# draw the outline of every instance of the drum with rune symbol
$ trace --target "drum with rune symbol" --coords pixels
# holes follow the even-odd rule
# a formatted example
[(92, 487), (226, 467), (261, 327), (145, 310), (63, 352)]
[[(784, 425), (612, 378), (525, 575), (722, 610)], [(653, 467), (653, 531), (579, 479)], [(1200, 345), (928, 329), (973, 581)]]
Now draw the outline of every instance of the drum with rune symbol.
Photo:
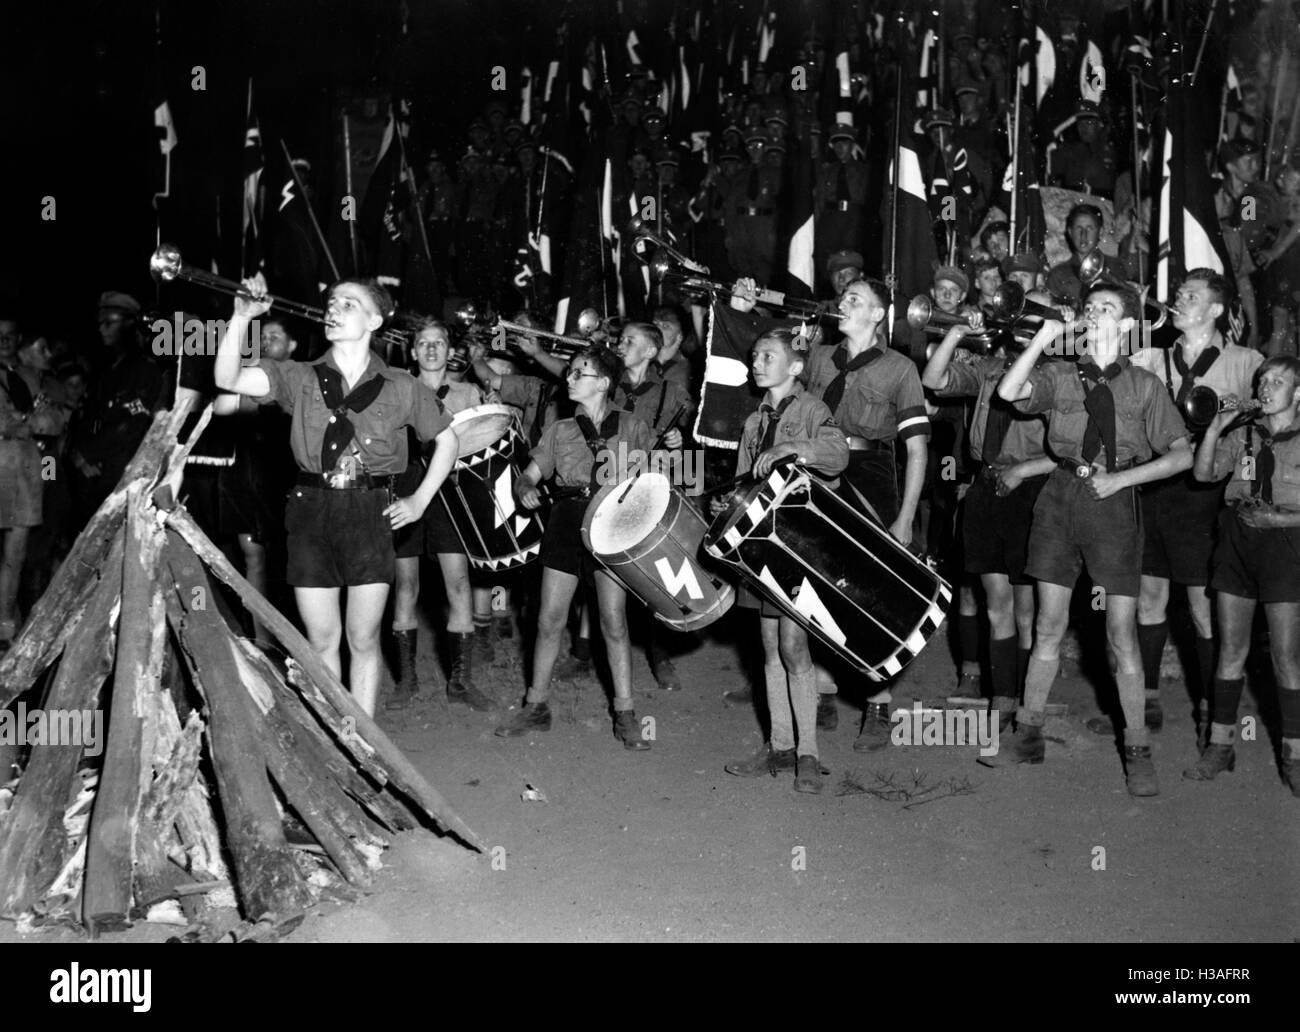
[(663, 473), (646, 471), (634, 476), (631, 481), (606, 485), (592, 498), (582, 525), (582, 541), (604, 568), (650, 608), (659, 621), (676, 630), (689, 631), (706, 626), (724, 615), (734, 602), (735, 589), (713, 570), (700, 549), (708, 524)]
[(937, 573), (898, 542), (881, 525), (860, 512), (830, 488), (797, 467), (780, 465), (765, 478), (743, 484), (708, 529), (703, 543), (706, 553), (738, 570), (747, 583), (875, 682), (894, 676), (921, 651), (941, 625), (952, 589)]

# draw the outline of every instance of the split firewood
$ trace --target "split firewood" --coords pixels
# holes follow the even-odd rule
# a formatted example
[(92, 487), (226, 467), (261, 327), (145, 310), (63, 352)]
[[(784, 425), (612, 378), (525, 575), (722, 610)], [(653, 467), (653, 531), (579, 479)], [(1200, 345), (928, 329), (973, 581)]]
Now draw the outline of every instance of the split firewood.
[[(237, 687), (239, 672), (219, 637), (195, 632), (186, 626), (189, 616), (177, 591), (167, 594), (168, 617), (180, 641), (195, 684), (207, 706), (209, 756), (215, 771), (225, 833), (225, 842), (233, 862), (236, 886), (244, 915), (252, 921), (272, 916), (282, 919), (304, 910), (312, 902), (310, 892), (295, 863), (285, 837), (247, 693)], [(175, 585), (194, 584), (205, 579), (196, 557), (172, 538), (165, 550), (165, 561)]]
[(147, 783), (146, 756), (152, 760), (152, 728), (146, 741), (146, 697), (159, 691), (166, 626), (161, 585), (157, 575), (164, 534), (154, 519), (147, 483), (137, 481), (128, 488), (126, 539), (122, 577), (122, 611), (109, 716), (109, 737), (90, 829), (83, 895), (83, 917), (91, 934), (126, 927), (130, 921), (135, 838), (140, 801)]
[(393, 784), (443, 830), (454, 834), (468, 845), (481, 852), (485, 850), (483, 843), (356, 702), (293, 625), (244, 579), (183, 510), (178, 509), (168, 514), (167, 522), (216, 576), (233, 588), (249, 611), (263, 623), (302, 668), (307, 678), (319, 691), (319, 697), (304, 691), (304, 697), (317, 715), (341, 736), (340, 743), (358, 759), (370, 753), (384, 765)]
[[(67, 841), (62, 821), (86, 744), (98, 751), (104, 747), (103, 741), (86, 743), (84, 721), (81, 746), (32, 749), (31, 758), (17, 788), (10, 811), (0, 826), (0, 916), (12, 917), (24, 911), (45, 895), (48, 886), (63, 864)], [(121, 579), (120, 564), (107, 572), (86, 604), (86, 625), (95, 627), (97, 632), (78, 635), (70, 644), (59, 665), (45, 703), (46, 712), (91, 713), (98, 708), (100, 689), (113, 666), (115, 638), (112, 627)]]

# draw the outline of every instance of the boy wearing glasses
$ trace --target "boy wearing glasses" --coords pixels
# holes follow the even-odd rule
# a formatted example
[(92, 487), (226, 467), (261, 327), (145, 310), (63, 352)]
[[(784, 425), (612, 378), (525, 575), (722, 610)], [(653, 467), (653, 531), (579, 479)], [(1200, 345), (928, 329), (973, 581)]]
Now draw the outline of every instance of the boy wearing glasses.
[(1000, 751), (979, 761), (992, 767), (1044, 761), (1043, 725), (1047, 700), (1059, 667), (1059, 649), (1068, 621), (1070, 599), (1081, 569), (1085, 565), (1096, 589), (1103, 591), (1107, 638), (1114, 660), (1119, 698), (1124, 717), (1124, 759), (1128, 791), (1135, 796), (1156, 796), (1158, 788), (1145, 721), (1142, 661), (1136, 638), (1136, 613), (1141, 571), (1141, 529), (1136, 486), (1182, 473), (1191, 467), (1192, 455), (1182, 420), (1158, 377), (1131, 364), (1125, 353), (1142, 313), (1137, 294), (1127, 286), (1098, 283), (1085, 292), (1082, 323), (1072, 328), (1082, 356), (1076, 364), (1052, 362), (1036, 367), (1039, 358), (1065, 327), (1049, 319), (999, 383), (998, 395), (1027, 413), (1048, 414), (1047, 450), (1061, 460), (1035, 502), (1026, 572), (1037, 580), (1038, 613), (1016, 733), (1002, 739)]

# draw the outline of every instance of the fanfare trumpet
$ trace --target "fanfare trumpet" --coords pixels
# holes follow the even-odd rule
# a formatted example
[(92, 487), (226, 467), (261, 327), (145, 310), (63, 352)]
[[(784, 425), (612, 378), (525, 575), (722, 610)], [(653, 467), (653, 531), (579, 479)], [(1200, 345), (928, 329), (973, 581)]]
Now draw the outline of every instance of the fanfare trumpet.
[[(970, 325), (967, 315), (946, 312), (936, 308), (928, 294), (919, 294), (909, 302), (906, 312), (906, 321), (911, 328), (944, 335), (955, 325)], [(986, 351), (1003, 326), (988, 325), (987, 321), (984, 329), (967, 335), (958, 346), (965, 350)]]
[(1243, 417), (1250, 417), (1256, 414), (1263, 406), (1259, 400), (1250, 400), (1243, 402), (1235, 398), (1220, 398), (1212, 388), (1202, 385), (1197, 385), (1192, 388), (1183, 403), (1183, 414), (1189, 426), (1198, 428), (1208, 426), (1219, 412), (1236, 411)]
[(499, 318), (490, 323), (483, 320), (474, 304), (469, 302), (457, 309), (456, 320), (467, 329), (478, 328), (495, 336), (493, 350), (505, 350), (507, 334), (535, 337), (547, 342), (546, 350), (556, 357), (567, 361), (575, 355), (587, 350), (592, 344), (590, 337), (600, 326), (601, 320), (598, 312), (592, 308), (588, 308), (579, 313), (577, 324), (578, 336), (566, 336), (508, 321)]
[[(175, 245), (161, 244), (151, 256), (150, 271), (154, 278), (166, 282), (181, 280), (235, 297), (254, 299), (252, 294), (240, 283), (184, 263), (180, 251)], [(260, 299), (271, 302), (272, 307), (287, 315), (304, 319), (324, 325), (327, 317), (323, 308), (284, 298), (268, 293)], [(394, 327), (387, 327), (375, 335), (387, 344), (404, 349), (408, 342), (406, 334)], [(394, 311), (383, 313), (386, 321), (393, 317)]]
[[(685, 292), (712, 298), (729, 299), (733, 293), (732, 287), (699, 274), (678, 268), (672, 256), (660, 250), (648, 262), (652, 279), (656, 282), (672, 281)], [(808, 321), (813, 321), (835, 316), (832, 303), (814, 301), (789, 297), (783, 292), (760, 287), (756, 290), (755, 302), (786, 317)]]
[[(1091, 287), (1102, 279), (1105, 273), (1105, 257), (1099, 248), (1084, 256), (1080, 263), (1079, 278), (1085, 289)], [(1154, 311), (1156, 318), (1150, 323), (1149, 330), (1161, 329), (1168, 320), (1172, 307), (1146, 295), (1142, 295), (1143, 307)]]

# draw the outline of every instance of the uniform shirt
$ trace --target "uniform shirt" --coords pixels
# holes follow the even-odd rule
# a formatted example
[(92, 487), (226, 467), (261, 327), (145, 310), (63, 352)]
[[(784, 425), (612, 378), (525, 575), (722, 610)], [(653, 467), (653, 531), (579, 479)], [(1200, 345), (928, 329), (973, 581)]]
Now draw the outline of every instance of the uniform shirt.
[(755, 209), (755, 216), (774, 216), (783, 181), (782, 169), (764, 164), (757, 166), (757, 189), (752, 199), (749, 190), (752, 165), (743, 169), (733, 178), (726, 183), (724, 201), (726, 218), (729, 225), (734, 225), (736, 219), (748, 216), (751, 207)]
[(659, 380), (665, 380), (676, 385), (689, 397), (693, 397), (692, 392), (692, 372), (689, 359), (679, 351), (666, 365), (656, 361), (651, 362), (647, 376)]
[(435, 395), (448, 414), (453, 415), (483, 403), (482, 394), (478, 386), (474, 384), (447, 380), (435, 391)]
[[(843, 433), (872, 440), (906, 440), (918, 436), (929, 437), (931, 424), (925, 414), (923, 389), (916, 366), (910, 359), (897, 352), (886, 348), (866, 366), (849, 374), (843, 397), (834, 415)], [(820, 399), (838, 374), (833, 357), (837, 347), (823, 345), (813, 348), (808, 361), (807, 388)]]
[(1040, 415), (1029, 416), (1017, 410), (1013, 415), (998, 455), (984, 456), (983, 448), (990, 407), (995, 398), (998, 384), (1014, 360), (1014, 356), (980, 356), (971, 362), (955, 361), (948, 366), (948, 384), (943, 390), (934, 392), (939, 397), (976, 397), (976, 402), (970, 428), (969, 443), (970, 454), (977, 460), (998, 465), (1022, 463), (1044, 457), (1045, 419)]
[(860, 206), (866, 203), (868, 184), (868, 173), (866, 165), (857, 159), (852, 159), (842, 164), (837, 160), (824, 163), (821, 167), (815, 187), (815, 205), (818, 212), (837, 212), (841, 211), (838, 187), (840, 169), (844, 168), (849, 204)]
[[(404, 473), (408, 460), (407, 435), (400, 430), (412, 426), (420, 440), (431, 440), (450, 425), (450, 418), (433, 392), (404, 370), (392, 368), (371, 351), (367, 367), (352, 389), (379, 375), (385, 382), (377, 398), (362, 412), (348, 412), (355, 431), (353, 443), (365, 472), (377, 477)], [(339, 372), (332, 350), (315, 362), (263, 361), (261, 365), (271, 385), (267, 394), (257, 399), (262, 404), (276, 403), (291, 415), (290, 445), (299, 468), (310, 473), (322, 473), (321, 452), (326, 427), (333, 417), (320, 389), (314, 366), (324, 364)]]
[(656, 436), (662, 432), (672, 423), (679, 429), (687, 425), (686, 418), (692, 410), (693, 402), (691, 394), (670, 380), (661, 379), (655, 373), (653, 365), (647, 368), (645, 379), (631, 393), (625, 388), (626, 381), (620, 383), (615, 390), (611, 404), (612, 408), (625, 409), (631, 397), (633, 407), (632, 412), (649, 426)]
[[(1221, 397), (1230, 393), (1245, 401), (1253, 396), (1253, 378), (1263, 361), (1263, 355), (1256, 350), (1238, 345), (1225, 345), (1219, 345), (1220, 353), (1205, 374), (1195, 379), (1194, 384), (1210, 387)], [(1166, 384), (1167, 389), (1175, 398), (1183, 385), (1183, 378), (1174, 361), (1173, 349), (1155, 348), (1139, 349), (1132, 357), (1133, 365), (1151, 372)], [(1180, 348), (1184, 339), (1180, 337), (1173, 347)]]
[[(1160, 380), (1148, 371), (1136, 367), (1124, 356), (1116, 360), (1123, 370), (1109, 384), (1114, 400), (1116, 423), (1116, 464), (1147, 461), (1153, 452), (1164, 455), (1177, 440), (1187, 438), (1184, 422)], [(1063, 361), (1051, 361), (1034, 369), (1027, 380), (1033, 391), (1029, 398), (1015, 403), (1023, 413), (1048, 413), (1047, 448), (1059, 458), (1074, 460), (1080, 457), (1088, 419), (1084, 404), (1086, 395), (1075, 364)], [(1101, 462), (1104, 448), (1095, 461)]]
[[(1255, 429), (1243, 427), (1219, 439), (1216, 444), (1212, 477), (1217, 481), (1231, 474), (1224, 499), (1230, 504), (1252, 497), (1256, 464), (1248, 462), (1246, 448), (1249, 429), (1252, 437), (1252, 455), (1257, 457), (1261, 449), (1261, 434)], [(1279, 508), (1300, 511), (1300, 436), (1283, 442), (1274, 447), (1274, 470), (1272, 480), (1272, 503)], [(1300, 429), (1294, 423), (1289, 430)]]
[[(838, 476), (848, 465), (849, 451), (845, 437), (829, 410), (820, 399), (807, 392), (796, 382), (790, 396), (790, 404), (781, 412), (772, 445), (796, 444), (810, 457), (805, 465), (822, 474), (832, 487), (838, 486)], [(765, 398), (758, 411), (751, 413), (746, 420), (738, 450), (736, 473), (741, 476), (749, 472), (760, 453), (759, 446), (776, 411)]]
[[(544, 480), (554, 475), (558, 487), (591, 487), (595, 458), (574, 417), (553, 421), (544, 431), (539, 441), (530, 454), (532, 461), (536, 462)], [(618, 411), (619, 427), (617, 434), (605, 440), (605, 446), (610, 452), (610, 462), (617, 462), (620, 442), (625, 443), (630, 462), (632, 452), (644, 452), (648, 458), (653, 439), (650, 427), (642, 420), (629, 413)]]
[(523, 374), (505, 374), (500, 377), (501, 382), (497, 395), (501, 403), (519, 410), (525, 436), (531, 443), (536, 443), (544, 429), (555, 420), (555, 404), (550, 382), (539, 377)]

